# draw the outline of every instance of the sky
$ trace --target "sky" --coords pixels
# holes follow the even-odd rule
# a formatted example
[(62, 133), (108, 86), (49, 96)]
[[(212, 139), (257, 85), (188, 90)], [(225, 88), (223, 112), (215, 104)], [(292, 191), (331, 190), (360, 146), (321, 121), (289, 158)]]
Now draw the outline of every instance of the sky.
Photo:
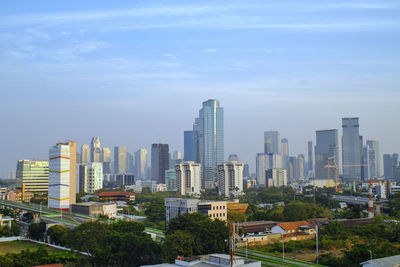
[(315, 140), (315, 129), (341, 129), (341, 117), (360, 117), (360, 132), (364, 139), (375, 138), (380, 141), (380, 154), (400, 152), (399, 104), (400, 100), (400, 2), (396, 0), (334, 0), (299, 0), (159, 1), (152, 0), (124, 1), (78, 1), (72, 0), (10, 1), (0, 0), (0, 165), (0, 177), (7, 177), (9, 170), (15, 170), (17, 159), (47, 159), (49, 147), (59, 141), (74, 140), (80, 145), (90, 142), (92, 136), (99, 136), (103, 146), (125, 145), (131, 153), (140, 148), (150, 148), (152, 143), (161, 142), (170, 144), (170, 150), (183, 150), (183, 130), (190, 130), (203, 100), (218, 99), (225, 113), (225, 155), (238, 154), (241, 161), (248, 162), (254, 169), (256, 153), (263, 152), (263, 131), (279, 130), (282, 138), (288, 138), (290, 154), (307, 153), (307, 140)]

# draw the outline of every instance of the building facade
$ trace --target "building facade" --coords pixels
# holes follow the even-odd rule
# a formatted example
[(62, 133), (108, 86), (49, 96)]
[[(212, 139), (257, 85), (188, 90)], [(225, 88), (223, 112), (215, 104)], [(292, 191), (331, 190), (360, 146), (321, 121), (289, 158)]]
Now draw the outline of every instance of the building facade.
[(264, 153), (280, 153), (279, 148), (280, 135), (278, 131), (265, 131), (264, 134)]
[(315, 161), (315, 178), (320, 179), (326, 179), (331, 178), (332, 180), (335, 176), (335, 168), (325, 168), (326, 165), (338, 166), (339, 162), (338, 153), (338, 129), (332, 129), (330, 130), (324, 130), (316, 131)]
[(198, 199), (192, 199), (172, 198), (165, 198), (164, 201), (166, 216), (166, 225), (168, 225), (169, 221), (174, 218), (180, 215), (187, 213), (191, 213), (196, 212), (198, 211), (197, 206), (200, 200)]
[(191, 130), (193, 131), (184, 131), (184, 161), (192, 161), (198, 163), (200, 162), (199, 157), (199, 152), (198, 148), (199, 144), (198, 139), (198, 131)]
[(171, 169), (165, 171), (165, 182), (168, 191), (173, 191), (177, 190), (177, 180), (175, 168), (171, 168)]
[(102, 157), (101, 159), (102, 153), (101, 146), (100, 142), (99, 137), (93, 137), (91, 141), (90, 154), (90, 161), (93, 162), (102, 162)]
[(342, 118), (342, 130), (343, 134), (342, 139), (342, 160), (343, 176), (345, 180), (350, 181), (361, 181), (361, 176), (362, 156), (361, 158), (362, 150), (362, 138), (359, 134), (359, 118)]
[(127, 173), (127, 147), (123, 146), (118, 146), (114, 147), (114, 174)]
[(147, 150), (145, 149), (138, 149), (135, 153), (135, 177), (139, 180), (143, 180), (147, 178), (146, 176), (147, 166)]
[(267, 170), (270, 169), (278, 168), (282, 169), (282, 156), (281, 154), (271, 153), (259, 153), (257, 154), (256, 163), (256, 174), (257, 184), (261, 186), (267, 186), (266, 173)]
[(366, 144), (368, 147), (368, 175), (369, 179), (375, 178), (379, 178), (380, 176), (380, 163), (379, 148), (379, 144), (378, 140), (372, 139), (374, 140), (368, 140), (367, 139)]
[(288, 181), (287, 170), (280, 168), (275, 168), (273, 169), (268, 169), (266, 172), (266, 177), (267, 183), (266, 181), (267, 187), (275, 186), (274, 187), (288, 186)]
[(80, 161), (82, 164), (90, 162), (90, 146), (87, 144), (83, 144), (81, 147), (81, 161)]
[(151, 157), (151, 180), (155, 181), (159, 183), (165, 184), (165, 171), (169, 169), (169, 157), (170, 159), (169, 150), (169, 145), (167, 144), (152, 144)]
[(231, 195), (236, 196), (243, 192), (243, 163), (235, 161), (231, 161), (219, 164), (218, 165), (218, 187), (219, 195), (226, 197), (230, 197)]
[(38, 161), (22, 160), (18, 160), (17, 164), (16, 173), (16, 187), (22, 189), (23, 185), (25, 186), (25, 190), (30, 192), (37, 193), (48, 193), (48, 182), (49, 176), (48, 172), (49, 162), (47, 161)]
[(201, 185), (201, 164), (193, 162), (183, 162), (175, 166), (176, 178), (176, 182), (178, 193), (181, 195), (200, 195)]

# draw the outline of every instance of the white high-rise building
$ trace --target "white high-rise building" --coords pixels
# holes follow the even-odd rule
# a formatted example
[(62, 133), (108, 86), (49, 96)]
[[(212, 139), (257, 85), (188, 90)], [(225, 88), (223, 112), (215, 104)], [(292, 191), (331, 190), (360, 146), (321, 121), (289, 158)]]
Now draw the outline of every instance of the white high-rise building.
[(81, 162), (82, 164), (90, 162), (90, 146), (87, 144), (83, 144), (81, 147)]
[(231, 195), (236, 196), (243, 192), (243, 172), (244, 164), (238, 162), (233, 161), (229, 162), (218, 164), (218, 175), (219, 195), (226, 197), (228, 197)]
[(271, 153), (259, 153), (257, 154), (256, 163), (256, 176), (257, 184), (262, 186), (266, 186), (267, 184), (266, 175), (266, 171), (270, 169), (278, 168), (282, 169), (282, 156), (281, 154)]
[(70, 154), (70, 146), (67, 144), (58, 144), (51, 147), (49, 153), (49, 180), (48, 203), (48, 207), (58, 209), (69, 209), (70, 201), (70, 174), (72, 171), (75, 172), (75, 169), (71, 170), (70, 161), (71, 161)]
[(176, 174), (176, 181), (179, 195), (200, 195), (201, 185), (201, 164), (190, 161), (188, 162), (183, 162), (175, 166)]
[(85, 187), (84, 191), (88, 193), (93, 193), (98, 190), (102, 188), (103, 188), (103, 178), (104, 180), (103, 171), (103, 164), (99, 162), (94, 162), (90, 163), (87, 163), (86, 166), (87, 166), (86, 171), (86, 176)]
[(378, 178), (380, 177), (380, 166), (379, 145), (379, 141), (375, 139), (371, 139), (366, 141), (366, 145), (368, 146), (368, 177), (369, 179)]
[(101, 146), (100, 142), (99, 137), (93, 137), (91, 142), (90, 153), (90, 161), (93, 162), (102, 162), (102, 153)]
[(140, 180), (142, 180), (146, 179), (147, 161), (147, 150), (145, 149), (138, 149), (135, 153), (134, 158), (135, 156), (135, 179)]
[(279, 168), (273, 168), (275, 169), (270, 169), (266, 171), (267, 187), (275, 186), (276, 187), (287, 186), (288, 183), (287, 170)]

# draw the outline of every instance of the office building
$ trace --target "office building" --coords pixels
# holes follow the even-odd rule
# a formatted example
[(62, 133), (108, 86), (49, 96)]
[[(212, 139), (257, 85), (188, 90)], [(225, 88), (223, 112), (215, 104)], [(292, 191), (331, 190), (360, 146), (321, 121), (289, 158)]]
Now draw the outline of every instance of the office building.
[(103, 182), (104, 178), (103, 173), (103, 164), (100, 162), (91, 162), (89, 163), (83, 164), (79, 166), (79, 192), (94, 193), (94, 192), (103, 188)]
[(365, 181), (369, 179), (369, 157), (370, 153), (369, 152), (369, 147), (367, 146), (363, 146), (362, 157), (362, 161), (361, 172), (362, 170), (361, 176), (363, 181)]
[(198, 211), (197, 208), (197, 204), (201, 201), (198, 199), (192, 199), (172, 198), (165, 198), (164, 201), (166, 216), (166, 225), (168, 225), (169, 221), (174, 218), (180, 215), (188, 213), (193, 213)]
[(394, 166), (393, 169), (393, 179), (398, 183), (400, 183), (400, 166), (398, 165), (396, 166)]
[(236, 161), (227, 162), (218, 164), (218, 183), (219, 195), (226, 197), (230, 197), (231, 195), (236, 196), (240, 195), (243, 191), (243, 164)]
[(169, 170), (169, 145), (167, 144), (152, 144), (151, 157), (151, 178), (152, 180), (157, 182), (158, 183), (165, 184), (165, 170)]
[(179, 195), (200, 195), (201, 185), (201, 166), (199, 163), (191, 162), (183, 162), (175, 166), (176, 176), (176, 182)]
[(166, 170), (165, 173), (165, 183), (167, 187), (167, 191), (173, 191), (177, 190), (177, 188), (176, 173), (175, 168), (171, 168), (173, 169)]
[(308, 147), (308, 151), (307, 172), (308, 174), (314, 170), (313, 155), (313, 145), (312, 141), (308, 141), (307, 145)]
[(170, 168), (174, 168), (176, 164), (179, 164), (183, 161), (182, 156), (182, 152), (177, 150), (172, 153), (172, 157), (170, 158), (169, 167)]
[(79, 164), (81, 164), (82, 156), (81, 158), (81, 154), (82, 153), (78, 152), (76, 154), (76, 162), (77, 166)]
[(106, 147), (103, 147), (102, 150), (102, 157), (101, 157), (103, 162), (111, 162), (111, 152), (110, 148)]
[(244, 164), (243, 171), (243, 177), (246, 178), (250, 177), (250, 173), (249, 166), (246, 162), (246, 164)]
[(288, 139), (284, 138), (282, 139), (281, 140), (281, 145), (282, 163), (282, 168), (288, 170), (289, 168), (289, 148)]
[(289, 163), (288, 176), (288, 180), (291, 181), (295, 178), (295, 169), (298, 164), (297, 159), (297, 157), (291, 156), (293, 157), (289, 157)]
[(370, 179), (375, 178), (379, 178), (380, 176), (380, 163), (379, 148), (379, 144), (378, 140), (372, 139), (374, 140), (367, 140), (366, 143), (369, 149), (369, 173), (369, 177)]
[(136, 179), (141, 180), (143, 180), (147, 178), (146, 176), (147, 168), (147, 150), (145, 149), (138, 149), (135, 153), (135, 175)]
[[(343, 176), (345, 180), (350, 181), (361, 181), (361, 166), (362, 142), (362, 138), (359, 134), (359, 118), (342, 118), (342, 129), (343, 133), (342, 140), (342, 160)], [(371, 174), (368, 175), (371, 176)]]
[(230, 162), (234, 161), (239, 162), (239, 158), (237, 154), (231, 154), (228, 156), (228, 160), (226, 161)]
[(392, 155), (393, 165), (394, 167), (399, 165), (399, 154), (395, 153), (393, 154)]
[(127, 147), (123, 146), (116, 146), (118, 147), (114, 147), (114, 174), (127, 173)]
[(198, 163), (200, 162), (199, 156), (199, 152), (198, 145), (199, 147), (198, 138), (198, 131), (184, 131), (184, 161), (192, 161)]
[(134, 185), (134, 175), (132, 174), (117, 174), (116, 177), (116, 181), (117, 187), (129, 185)]
[(278, 168), (282, 169), (282, 156), (281, 154), (271, 153), (259, 153), (257, 154), (256, 163), (256, 174), (257, 184), (261, 186), (265, 186), (267, 185), (266, 174), (266, 170), (271, 169)]
[(217, 164), (224, 162), (224, 118), (223, 109), (217, 100), (209, 100), (202, 103), (202, 108), (199, 112), (199, 117), (194, 121), (193, 130), (198, 131), (198, 140), (199, 160), (201, 164), (203, 177), (202, 186), (205, 188), (214, 188), (217, 180)]
[(93, 137), (91, 141), (90, 152), (90, 161), (93, 162), (102, 162), (102, 157), (101, 159), (102, 153), (101, 146), (100, 142), (99, 137)]
[(388, 154), (384, 154), (383, 157), (383, 158), (384, 178), (389, 179), (393, 177), (393, 162), (392, 155)]
[(48, 180), (49, 176), (48, 172), (49, 162), (47, 161), (38, 161), (22, 160), (18, 160), (17, 164), (16, 173), (16, 188), (22, 189), (24, 184), (24, 189), (29, 192), (41, 194), (42, 193), (48, 193)]
[(103, 169), (104, 181), (105, 181), (109, 182), (112, 171), (111, 154), (111, 149), (107, 147), (103, 147), (102, 150)]
[(338, 153), (338, 129), (332, 129), (330, 130), (324, 130), (316, 131), (315, 161), (315, 177), (318, 179), (334, 179), (336, 175), (335, 172), (335, 168), (328, 168), (324, 167), (329, 164), (329, 165), (334, 166), (338, 166), (339, 162)]
[(89, 216), (97, 217), (103, 215), (101, 216), (106, 216), (111, 219), (115, 218), (117, 214), (117, 204), (113, 203), (91, 202), (87, 202), (83, 203), (73, 204), (71, 208), (72, 208), (72, 212), (83, 214)]
[(204, 200), (206, 201), (200, 201), (197, 205), (197, 209), (199, 213), (207, 216), (211, 219), (213, 220), (218, 219), (224, 221), (228, 220), (227, 219), (227, 202), (225, 201), (208, 201)]
[(56, 145), (51, 147), (49, 153), (49, 178), (48, 205), (50, 208), (63, 209), (69, 209), (70, 205), (75, 203), (76, 195), (76, 142), (68, 142), (66, 143), (59, 143)]
[(128, 152), (127, 153), (127, 173), (134, 173), (134, 158), (132, 154)]
[(299, 154), (297, 158), (295, 170), (295, 178), (299, 179), (300, 180), (304, 180), (305, 176), (304, 177), (305, 172), (304, 169), (305, 171), (304, 165), (305, 167), (305, 158), (303, 154)]
[(90, 158), (90, 146), (87, 144), (83, 144), (81, 147), (81, 164), (87, 163), (91, 161)]
[(264, 134), (264, 153), (280, 153), (279, 148), (280, 135), (278, 131), (265, 131)]
[(288, 184), (287, 170), (279, 168), (273, 168), (275, 169), (270, 169), (266, 170), (266, 178), (267, 182), (266, 183), (267, 187), (271, 187), (272, 186), (276, 187), (287, 186)]

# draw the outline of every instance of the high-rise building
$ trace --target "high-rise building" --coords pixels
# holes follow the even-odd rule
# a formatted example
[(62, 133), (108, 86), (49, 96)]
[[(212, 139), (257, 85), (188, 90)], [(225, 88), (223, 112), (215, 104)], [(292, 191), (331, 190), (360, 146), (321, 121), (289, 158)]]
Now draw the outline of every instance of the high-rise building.
[(308, 173), (312, 172), (314, 170), (313, 155), (313, 145), (312, 141), (308, 141), (308, 161), (307, 163), (308, 167), (307, 169)]
[(133, 174), (134, 172), (134, 158), (132, 154), (128, 152), (127, 153), (127, 173), (129, 173)]
[(90, 158), (90, 148), (88, 144), (83, 144), (81, 147), (81, 162), (82, 164), (87, 163), (91, 161)]
[(271, 187), (272, 186), (276, 187), (287, 186), (288, 182), (287, 175), (287, 170), (286, 170), (279, 168), (275, 168), (273, 169), (268, 169), (266, 172), (267, 187)]
[(288, 139), (284, 138), (282, 139), (281, 140), (281, 145), (282, 163), (282, 168), (288, 170), (289, 168), (289, 148)]
[(243, 163), (234, 161), (227, 162), (218, 164), (218, 183), (219, 195), (226, 197), (230, 197), (231, 195), (236, 196), (243, 192)]
[(175, 150), (172, 154), (172, 158), (170, 159), (169, 166), (170, 169), (175, 167), (175, 165), (181, 163), (183, 161), (182, 156), (182, 155), (181, 151), (177, 150)]
[(49, 155), (49, 182), (48, 205), (50, 208), (63, 209), (69, 209), (70, 204), (75, 204), (76, 194), (76, 142), (68, 142), (66, 143), (60, 143), (50, 148)]
[(81, 153), (77, 152), (76, 155), (76, 164), (81, 164), (82, 156), (81, 158)]
[(101, 144), (100, 143), (99, 137), (93, 137), (91, 141), (90, 154), (90, 161), (93, 162), (102, 162), (101, 156), (102, 156)]
[(246, 164), (244, 164), (243, 172), (243, 176), (244, 178), (248, 178), (250, 177), (250, 173), (249, 166), (246, 162)]
[(393, 160), (392, 155), (388, 154), (384, 154), (383, 157), (384, 175), (384, 176), (386, 179), (393, 178)]
[(201, 185), (201, 166), (199, 163), (191, 162), (183, 162), (175, 166), (176, 176), (176, 181), (179, 195), (200, 195)]
[(265, 131), (264, 134), (264, 153), (280, 153), (279, 148), (280, 135), (278, 131)]
[(141, 180), (145, 180), (147, 175), (146, 176), (147, 164), (147, 150), (145, 149), (138, 149), (135, 153), (135, 175), (136, 179)]
[(17, 164), (16, 173), (16, 187), (22, 189), (23, 185), (25, 186), (25, 191), (36, 193), (48, 193), (48, 180), (49, 176), (48, 171), (49, 161), (38, 161), (22, 160), (18, 160)]
[(111, 152), (110, 148), (106, 147), (103, 147), (102, 150), (102, 161), (105, 162), (111, 162)]
[(362, 138), (359, 134), (359, 118), (342, 118), (342, 129), (343, 133), (342, 140), (342, 158), (343, 176), (345, 180), (350, 181), (361, 181), (361, 166), (362, 142)]
[(177, 190), (177, 186), (176, 175), (175, 167), (172, 169), (166, 170), (165, 173), (165, 183), (167, 187), (167, 191), (173, 191)]
[(110, 148), (106, 147), (103, 147), (102, 150), (103, 169), (104, 180), (107, 181), (110, 179), (110, 176), (112, 172), (111, 161), (111, 152)]
[(157, 183), (165, 184), (165, 171), (169, 169), (169, 145), (167, 144), (152, 144), (151, 157), (151, 178), (153, 181), (157, 181)]
[(369, 177), (370, 179), (375, 178), (379, 178), (380, 176), (380, 163), (379, 148), (379, 144), (378, 140), (372, 139), (374, 140), (367, 140), (366, 143), (369, 148), (369, 173)]
[(117, 187), (128, 185), (134, 185), (134, 175), (132, 174), (117, 174), (116, 177), (116, 181)]
[(195, 121), (193, 129), (198, 131), (199, 151), (199, 157), (202, 168), (203, 179), (202, 183), (205, 188), (212, 188), (215, 186), (217, 179), (217, 164), (224, 162), (224, 118), (223, 109), (220, 105), (218, 100), (209, 100), (202, 103), (202, 108), (199, 112), (199, 116)]
[(184, 160), (187, 161), (193, 161), (199, 163), (200, 159), (199, 158), (199, 152), (198, 145), (199, 147), (198, 138), (198, 131), (184, 131)]
[(294, 156), (290, 157), (289, 158), (289, 163), (288, 176), (288, 180), (290, 181), (294, 179), (295, 177), (295, 170), (297, 167), (298, 166), (298, 162), (297, 157), (292, 157)]
[(361, 171), (362, 169), (361, 177), (362, 175), (362, 180), (367, 181), (369, 178), (369, 155), (370, 155), (369, 151), (369, 147), (367, 146), (363, 146), (362, 161), (362, 166)]
[(256, 174), (257, 184), (262, 185), (260, 186), (265, 186), (267, 185), (266, 176), (266, 170), (271, 169), (278, 168), (282, 169), (282, 158), (281, 154), (271, 153), (259, 153), (257, 154), (256, 163)]
[(239, 158), (237, 154), (230, 154), (228, 157), (228, 162), (235, 161), (239, 162)]
[(305, 167), (304, 169), (305, 163), (305, 158), (303, 154), (299, 154), (297, 158), (297, 165), (295, 170), (296, 178), (300, 180), (304, 180), (305, 176), (304, 177), (305, 171)]
[(128, 173), (127, 172), (127, 147), (123, 146), (117, 146), (115, 147), (114, 148), (114, 174)]
[(98, 190), (102, 189), (103, 187), (103, 182), (104, 178), (103, 173), (103, 164), (100, 162), (91, 162), (89, 163), (83, 164), (79, 166), (79, 192), (94, 193)]
[(324, 130), (316, 131), (315, 161), (315, 177), (318, 179), (328, 179), (326, 178), (334, 179), (336, 174), (334, 168), (326, 168), (325, 165), (334, 165), (338, 166), (339, 162), (338, 153), (338, 129), (332, 129), (330, 130)]
[(392, 155), (393, 165), (394, 167), (399, 165), (399, 154), (395, 153), (393, 154)]

